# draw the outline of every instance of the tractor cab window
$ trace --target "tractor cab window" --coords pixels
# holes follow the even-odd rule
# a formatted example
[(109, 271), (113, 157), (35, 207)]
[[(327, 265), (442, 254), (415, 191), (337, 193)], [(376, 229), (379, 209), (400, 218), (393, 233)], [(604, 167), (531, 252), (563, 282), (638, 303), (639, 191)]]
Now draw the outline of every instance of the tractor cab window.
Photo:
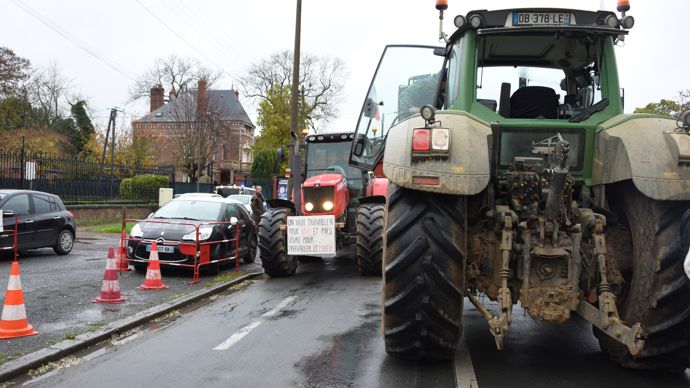
[(570, 119), (602, 100), (600, 65), (602, 41), (584, 35), (571, 37), (563, 36), (556, 38), (551, 35), (526, 36), (522, 34), (515, 35), (493, 35), (480, 38), (479, 45), (479, 57), (476, 77), (477, 81), (476, 99), (480, 104), (505, 118), (554, 119)]
[(344, 175), (347, 180), (351, 198), (359, 198), (363, 189), (363, 171), (348, 164), (348, 157), (350, 150), (351, 142), (325, 142), (323, 143), (309, 143), (307, 154), (306, 178), (324, 174), (331, 174), (338, 173)]
[(352, 145), (351, 164), (372, 170), (382, 156), (386, 135), (392, 127), (418, 114), (421, 107), (428, 104), (433, 106), (439, 90), (439, 81), (443, 76), (442, 68), (444, 56), (435, 55), (433, 46), (386, 46), (363, 105), (356, 129), (355, 140)]

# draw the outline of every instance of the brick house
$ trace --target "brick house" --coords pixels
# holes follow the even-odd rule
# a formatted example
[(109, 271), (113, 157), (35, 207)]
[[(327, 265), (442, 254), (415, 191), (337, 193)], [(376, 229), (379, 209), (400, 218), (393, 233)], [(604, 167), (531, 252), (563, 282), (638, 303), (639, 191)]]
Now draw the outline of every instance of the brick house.
[[(178, 97), (171, 93), (169, 100), (166, 104), (164, 98), (165, 91), (159, 84), (151, 88), (150, 113), (131, 123), (135, 136), (144, 136), (154, 139), (158, 152), (155, 158), (155, 165), (179, 165), (179, 147), (173, 140), (181, 128), (189, 126), (189, 122), (204, 114), (208, 115), (212, 114), (221, 134), (213, 144), (212, 156), (207, 170), (212, 170), (211, 177), (213, 181), (222, 184), (243, 184), (250, 173), (253, 160), (252, 147), (254, 143), (254, 125), (238, 99), (238, 90), (217, 90), (207, 89), (205, 80), (199, 80), (198, 89), (181, 93)], [(177, 168), (175, 180), (184, 182), (189, 181), (188, 177)], [(180, 114), (190, 103), (192, 114), (188, 117)]]

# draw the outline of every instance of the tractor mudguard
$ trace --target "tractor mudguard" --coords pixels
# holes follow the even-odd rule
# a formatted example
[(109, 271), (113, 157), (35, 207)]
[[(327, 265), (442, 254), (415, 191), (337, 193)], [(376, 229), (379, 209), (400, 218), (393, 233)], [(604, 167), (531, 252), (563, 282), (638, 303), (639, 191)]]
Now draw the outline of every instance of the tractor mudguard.
[(374, 195), (372, 196), (368, 196), (359, 198), (358, 203), (358, 205), (369, 204), (374, 203), (385, 204), (386, 202), (386, 197), (382, 195)]
[[(383, 167), (385, 176), (393, 183), (402, 187), (431, 192), (461, 195), (474, 195), (486, 188), (490, 180), (490, 158), (489, 149), (491, 130), (489, 124), (463, 112), (440, 112), (435, 116), (441, 127), (450, 129), (449, 159), (412, 159), (412, 133), (415, 128), (424, 128), (424, 120), (419, 116), (409, 119), (390, 129), (386, 141)], [(415, 177), (439, 177), (439, 185), (419, 185), (412, 182)]]
[(605, 184), (631, 179), (637, 189), (646, 196), (656, 200), (690, 200), (690, 139), (690, 135), (675, 131), (677, 127), (675, 120), (654, 115), (619, 115), (601, 124), (597, 131), (594, 150), (592, 183), (596, 185)]
[(385, 203), (386, 196), (387, 198), (389, 181), (387, 177), (377, 176), (372, 178), (366, 188), (366, 197), (383, 197), (383, 203)]
[(279, 199), (270, 199), (266, 201), (268, 204), (270, 208), (287, 208), (292, 210), (292, 214), (296, 214), (295, 208), (295, 204), (292, 202), (287, 200)]

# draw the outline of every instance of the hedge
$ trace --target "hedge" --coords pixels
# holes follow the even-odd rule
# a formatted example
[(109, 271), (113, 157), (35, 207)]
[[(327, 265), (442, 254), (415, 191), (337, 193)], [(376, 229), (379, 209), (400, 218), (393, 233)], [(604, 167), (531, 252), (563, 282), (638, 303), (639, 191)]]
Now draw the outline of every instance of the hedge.
[(126, 178), (121, 181), (119, 193), (121, 198), (132, 199), (147, 199), (156, 200), (158, 197), (159, 189), (163, 187), (168, 187), (169, 185), (168, 177), (159, 175), (138, 175), (131, 178)]

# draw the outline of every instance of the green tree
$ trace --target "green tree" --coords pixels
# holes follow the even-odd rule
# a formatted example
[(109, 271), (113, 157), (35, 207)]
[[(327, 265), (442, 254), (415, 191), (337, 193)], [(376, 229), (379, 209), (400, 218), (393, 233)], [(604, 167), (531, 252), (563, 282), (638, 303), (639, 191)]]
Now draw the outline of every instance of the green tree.
[(251, 172), (253, 177), (258, 178), (264, 178), (271, 177), (272, 174), (275, 173), (277, 158), (276, 153), (276, 149), (272, 148), (264, 148), (259, 152), (255, 155), (253, 163)]
[(32, 115), (32, 107), (27, 99), (17, 96), (11, 96), (0, 100), (0, 131), (5, 130), (13, 130), (21, 128), (28, 128), (33, 124)]
[(72, 142), (76, 152), (83, 155), (85, 151), (85, 146), (95, 132), (94, 127), (85, 109), (86, 103), (84, 100), (80, 100), (71, 105), (71, 112), (72, 118), (75, 122), (75, 131), (73, 134)]
[(30, 60), (17, 56), (11, 49), (4, 47), (0, 47), (0, 98), (4, 98), (10, 96), (14, 96), (20, 90), (22, 83), (28, 79), (30, 68)]
[[(261, 133), (256, 139), (254, 149), (255, 156), (265, 148), (275, 149), (284, 146), (290, 143), (290, 121), (291, 109), (290, 105), (291, 89), (289, 85), (285, 86), (275, 85), (267, 94), (267, 97), (259, 103), (259, 107), (257, 111), (257, 123), (262, 129)], [(306, 106), (304, 99), (300, 97), (299, 108), (298, 128), (306, 128), (308, 125), (308, 117), (312, 110), (310, 106)], [(301, 130), (299, 134), (301, 141), (302, 137)]]
[(254, 150), (255, 156), (265, 148), (277, 148), (287, 144), (290, 142), (289, 134), (290, 130), (290, 87), (286, 86), (275, 85), (268, 93), (266, 98), (259, 103), (259, 107), (257, 111), (257, 123), (262, 129), (262, 131), (255, 141)]
[(644, 107), (635, 109), (633, 113), (646, 113), (657, 114), (671, 117), (675, 117), (679, 113), (680, 107), (679, 103), (675, 101), (666, 99), (662, 99), (657, 103), (649, 103)]
[(677, 97), (674, 99), (661, 99), (658, 103), (652, 102), (641, 108), (636, 108), (633, 113), (646, 113), (655, 114), (677, 118), (684, 110), (690, 110), (690, 89), (689, 89), (679, 91)]

